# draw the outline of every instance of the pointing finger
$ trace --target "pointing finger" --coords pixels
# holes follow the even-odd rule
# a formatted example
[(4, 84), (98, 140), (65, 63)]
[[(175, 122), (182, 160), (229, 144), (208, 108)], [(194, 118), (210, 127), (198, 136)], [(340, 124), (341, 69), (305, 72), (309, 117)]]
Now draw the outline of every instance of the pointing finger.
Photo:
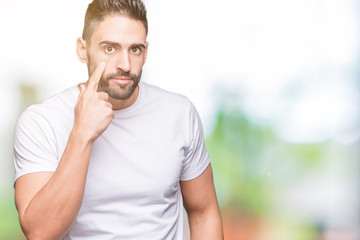
[(104, 62), (100, 62), (93, 73), (88, 82), (88, 89), (92, 90), (96, 92), (98, 87), (99, 82), (104, 71), (106, 63)]

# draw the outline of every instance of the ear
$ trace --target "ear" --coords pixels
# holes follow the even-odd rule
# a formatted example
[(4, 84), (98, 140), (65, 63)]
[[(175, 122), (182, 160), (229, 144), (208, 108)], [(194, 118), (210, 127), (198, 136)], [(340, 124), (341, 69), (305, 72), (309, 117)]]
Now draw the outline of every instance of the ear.
[(149, 43), (147, 40), (145, 43), (145, 47), (144, 60), (144, 65), (145, 63), (147, 58), (148, 48)]
[(77, 56), (80, 61), (84, 63), (88, 63), (88, 60), (86, 46), (86, 41), (79, 37), (76, 42), (76, 50)]

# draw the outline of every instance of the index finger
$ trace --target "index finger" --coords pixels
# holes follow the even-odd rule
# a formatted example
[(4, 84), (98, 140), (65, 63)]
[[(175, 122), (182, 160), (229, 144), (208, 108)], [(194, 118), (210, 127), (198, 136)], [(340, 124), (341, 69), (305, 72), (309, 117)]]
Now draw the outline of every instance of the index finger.
[(104, 62), (100, 62), (91, 76), (88, 81), (88, 88), (95, 91), (96, 93), (98, 86), (99, 82), (104, 71), (106, 63)]

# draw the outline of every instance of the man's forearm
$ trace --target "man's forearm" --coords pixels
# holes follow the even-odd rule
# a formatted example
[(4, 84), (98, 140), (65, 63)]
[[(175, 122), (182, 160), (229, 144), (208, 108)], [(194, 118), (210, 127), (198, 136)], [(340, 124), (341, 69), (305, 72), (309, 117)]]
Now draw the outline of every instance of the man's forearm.
[(28, 239), (57, 239), (61, 237), (71, 225), (77, 214), (80, 208), (83, 197), (89, 161), (91, 149), (91, 142), (83, 141), (73, 131), (70, 135), (67, 146), (56, 170), (48, 182), (32, 199), (28, 205), (20, 215), (20, 221), (24, 232)]

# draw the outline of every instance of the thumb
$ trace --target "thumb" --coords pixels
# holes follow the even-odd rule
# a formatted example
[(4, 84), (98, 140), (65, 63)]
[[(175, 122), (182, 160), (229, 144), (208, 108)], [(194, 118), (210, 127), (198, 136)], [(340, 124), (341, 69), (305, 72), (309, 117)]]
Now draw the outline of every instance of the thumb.
[(84, 84), (80, 84), (79, 87), (80, 94), (81, 93), (83, 93), (84, 92), (86, 88)]

